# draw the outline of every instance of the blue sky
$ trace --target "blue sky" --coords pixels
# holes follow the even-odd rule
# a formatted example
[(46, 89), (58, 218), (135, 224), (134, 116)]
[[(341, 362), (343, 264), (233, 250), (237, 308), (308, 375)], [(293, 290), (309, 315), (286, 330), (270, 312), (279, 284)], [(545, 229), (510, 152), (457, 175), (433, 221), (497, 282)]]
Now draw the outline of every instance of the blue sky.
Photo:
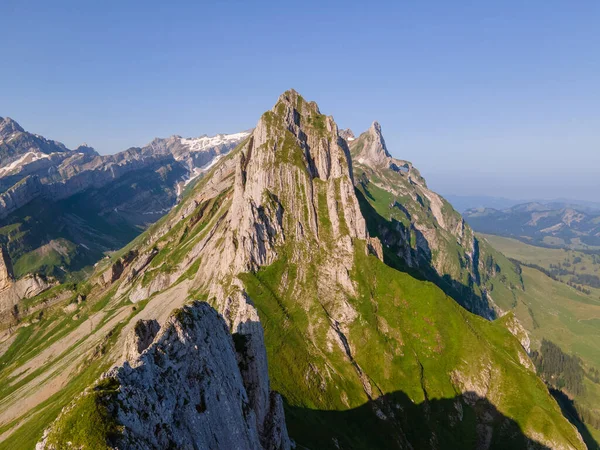
[(435, 189), (448, 194), (495, 195), (516, 198), (541, 197), (568, 197), (599, 201), (600, 195), (600, 1), (402, 2), (259, 2), (113, 2), (40, 2), (3, 0), (0, 27), (2, 47), (0, 75), (0, 116), (11, 116), (27, 129), (73, 147), (85, 141), (103, 154), (145, 144), (155, 137), (176, 134), (187, 136), (237, 131), (253, 127), (261, 113), (272, 106), (281, 92), (292, 87), (319, 104), (322, 112), (333, 115), (340, 127), (350, 127), (357, 133), (367, 128), (373, 120), (379, 120), (392, 155), (413, 161)]

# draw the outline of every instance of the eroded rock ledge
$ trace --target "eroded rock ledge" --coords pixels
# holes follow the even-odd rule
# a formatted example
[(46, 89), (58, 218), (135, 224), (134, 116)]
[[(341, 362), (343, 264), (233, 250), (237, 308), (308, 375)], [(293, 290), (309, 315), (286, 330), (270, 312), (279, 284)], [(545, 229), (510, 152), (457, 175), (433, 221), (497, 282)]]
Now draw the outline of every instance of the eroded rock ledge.
[[(155, 321), (139, 322), (128, 339), (125, 352), (129, 359), (122, 365), (110, 369), (93, 388), (87, 390), (64, 410), (37, 445), (36, 449), (88, 448), (97, 443), (77, 441), (83, 436), (97, 435), (99, 416), (106, 433), (100, 437), (110, 449), (159, 449), (166, 448), (193, 449), (290, 449), (281, 397), (267, 388), (260, 402), (252, 401), (249, 395), (261, 395), (245, 374), (266, 371), (266, 358), (247, 357), (245, 345), (240, 345), (237, 334), (232, 337), (223, 318), (206, 303), (195, 302), (176, 311), (159, 331)], [(267, 404), (267, 411), (255, 411), (255, 404)], [(96, 415), (87, 411), (85, 404), (96, 405)]]

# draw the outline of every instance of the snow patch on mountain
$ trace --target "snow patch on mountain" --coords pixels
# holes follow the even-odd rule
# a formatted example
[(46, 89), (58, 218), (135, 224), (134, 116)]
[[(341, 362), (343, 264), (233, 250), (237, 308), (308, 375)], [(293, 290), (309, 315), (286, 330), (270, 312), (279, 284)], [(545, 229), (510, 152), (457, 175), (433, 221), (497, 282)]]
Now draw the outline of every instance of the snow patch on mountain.
[(184, 186), (186, 186), (196, 178), (211, 168), (224, 156), (223, 154), (219, 154), (213, 158), (213, 160), (204, 166), (198, 168), (198, 167), (194, 168), (189, 178), (184, 182)]
[(180, 138), (181, 144), (188, 146), (191, 152), (200, 152), (210, 148), (222, 145), (225, 145), (237, 142), (247, 137), (250, 133), (248, 132), (239, 132), (241, 133), (227, 134), (219, 134), (210, 138), (206, 135), (196, 138)]
[(4, 167), (0, 167), (0, 177), (2, 177), (9, 174), (15, 170), (19, 169), (28, 164), (41, 159), (50, 158), (52, 154), (48, 154), (36, 152), (28, 152), (6, 166)]

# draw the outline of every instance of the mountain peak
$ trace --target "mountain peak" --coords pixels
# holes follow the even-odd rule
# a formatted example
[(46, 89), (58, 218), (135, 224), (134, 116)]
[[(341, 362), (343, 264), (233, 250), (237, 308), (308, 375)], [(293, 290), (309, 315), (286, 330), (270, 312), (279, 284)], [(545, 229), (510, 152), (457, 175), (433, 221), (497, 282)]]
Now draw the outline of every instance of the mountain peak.
[(369, 162), (375, 166), (387, 166), (389, 162), (388, 160), (391, 156), (388, 151), (382, 133), (380, 124), (376, 121), (374, 121), (368, 130), (360, 135), (359, 138), (352, 142), (353, 155), (359, 162), (364, 161)]
[(9, 117), (4, 118), (0, 117), (0, 136), (5, 137), (9, 136), (16, 132), (24, 132), (24, 129), (15, 121)]
[(348, 128), (347, 129), (343, 129), (339, 130), (339, 135), (347, 141), (350, 142), (355, 140), (355, 136), (352, 130)]
[(374, 137), (375, 141), (374, 141), (377, 147), (377, 153), (383, 153), (387, 157), (391, 157), (388, 151), (383, 137), (381, 128), (380, 124), (376, 121), (374, 121), (369, 129), (369, 133)]
[[(283, 104), (291, 108), (296, 110), (300, 115), (320, 114), (320, 111), (316, 102), (312, 101), (308, 102), (303, 98), (303, 96), (293, 89), (289, 89), (279, 96), (279, 98), (272, 111), (274, 112), (278, 112), (279, 105)], [(306, 111), (302, 106), (307, 106)]]
[(98, 154), (95, 149), (84, 142), (80, 145), (74, 150), (75, 152), (82, 153), (90, 155), (97, 156)]

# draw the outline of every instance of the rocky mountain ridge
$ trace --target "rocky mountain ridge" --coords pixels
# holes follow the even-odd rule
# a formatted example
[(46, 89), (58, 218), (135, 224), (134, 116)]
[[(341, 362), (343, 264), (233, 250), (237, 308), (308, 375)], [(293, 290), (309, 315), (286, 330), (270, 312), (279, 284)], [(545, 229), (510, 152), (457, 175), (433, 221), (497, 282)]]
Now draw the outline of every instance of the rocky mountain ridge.
[[(533, 369), (522, 343), (528, 342), (510, 314), (492, 322), (470, 313), (434, 284), (397, 269), (380, 230), (370, 225), (389, 218), (389, 204), (376, 202), (368, 209), (360, 189), (362, 174), (353, 167), (352, 151), (331, 116), (322, 115), (317, 105), (292, 90), (281, 95), (273, 108), (262, 115), (252, 134), (207, 172), (167, 215), (112, 258), (101, 262), (84, 286), (87, 299), (70, 310), (67, 322), (53, 328), (53, 316), (32, 324), (25, 345), (11, 346), (6, 364), (0, 371), (0, 381), (14, 382), (26, 367), (37, 369), (19, 382), (19, 389), (9, 395), (0, 389), (0, 432), (7, 433), (6, 446), (42, 437), (37, 407), (49, 412), (44, 420), (51, 420), (73, 398), (62, 393), (79, 393), (86, 384), (68, 384), (55, 378), (56, 367), (76, 380), (96, 379), (107, 365), (121, 364), (124, 352), (135, 367), (116, 370), (128, 386), (138, 367), (153, 367), (151, 355), (160, 355), (160, 337), (136, 360), (136, 350), (144, 348), (155, 328), (148, 323), (146, 337), (131, 341), (126, 337), (141, 319), (173, 324), (168, 313), (192, 300), (205, 300), (221, 314), (237, 348), (248, 356), (237, 360), (239, 369), (250, 405), (259, 419), (269, 417), (269, 389), (281, 392), (289, 435), (299, 448), (483, 448), (584, 448), (579, 435), (564, 417)], [(397, 200), (404, 208), (417, 208), (417, 215), (434, 214), (425, 190)], [(170, 419), (156, 434), (170, 439), (178, 425)], [(417, 169), (403, 165), (413, 182), (426, 189)], [(32, 406), (42, 389), (49, 403)], [(117, 423), (135, 424), (138, 416), (134, 413)], [(444, 231), (458, 229), (442, 215)], [(43, 338), (33, 352), (27, 344)], [(146, 384), (161, 386), (158, 378), (150, 378)], [(193, 346), (181, 351), (183, 361)], [(144, 436), (134, 441), (145, 446)]]
[[(98, 449), (110, 441), (111, 447), (122, 449), (191, 448), (254, 449), (285, 450), (290, 449), (281, 397), (269, 389), (266, 360), (266, 355), (256, 358), (245, 350), (243, 334), (236, 334), (233, 339), (223, 319), (207, 303), (195, 303), (176, 311), (160, 329), (156, 321), (139, 321), (130, 335), (126, 349), (127, 360), (122, 365), (114, 367), (103, 375), (98, 383), (73, 402), (44, 434), (43, 440), (35, 447), (39, 450), (58, 450), (68, 440), (75, 447), (91, 448), (96, 444)], [(107, 427), (111, 432), (105, 435), (92, 428), (100, 425), (87, 418), (86, 402), (95, 401), (103, 414), (99, 418), (101, 423), (113, 420)], [(254, 386), (254, 377), (266, 382), (263, 386)]]
[(22, 300), (32, 298), (57, 284), (56, 280), (46, 278), (37, 274), (31, 274), (16, 280), (15, 278), (11, 260), (4, 246), (0, 246), (0, 322), (11, 322), (18, 323), (19, 317), (22, 313), (19, 307)]
[[(415, 445), (421, 441), (396, 420), (384, 393), (418, 382), (395, 379), (391, 368), (379, 374), (377, 368), (397, 364), (396, 370), (405, 373), (411, 366), (428, 365), (428, 389), (411, 395), (413, 400), (433, 395), (433, 385), (442, 382), (440, 396), (447, 389), (467, 395), (452, 408), (481, 408), (476, 419), (482, 426), (478, 439), (489, 444), (513, 426), (506, 423), (498, 428), (485, 421), (486, 414), (495, 415), (494, 409), (479, 403), (504, 383), (496, 368), (485, 379), (474, 378), (469, 368), (456, 367), (444, 382), (435, 377), (437, 354), (444, 354), (449, 343), (442, 325), (435, 325), (428, 335), (439, 336), (424, 353), (406, 353), (405, 344), (421, 333), (400, 332), (400, 323), (407, 328), (408, 322), (397, 317), (398, 312), (367, 313), (374, 301), (376, 310), (389, 310), (364, 289), (377, 289), (378, 295), (386, 295), (395, 274), (377, 275), (385, 251), (378, 239), (369, 236), (368, 225), (352, 185), (360, 183), (346, 140), (340, 137), (333, 118), (321, 115), (316, 105), (290, 90), (281, 96), (274, 108), (263, 115), (250, 138), (218, 166), (166, 220), (155, 227), (136, 246), (137, 256), (128, 263), (119, 278), (116, 297), (135, 302), (145, 301), (190, 275), (194, 292), (201, 292), (231, 322), (249, 301), (256, 305), (263, 324), (273, 383), (295, 407), (310, 405), (314, 409), (342, 409), (373, 401), (373, 409), (364, 419), (365, 424), (380, 416), (388, 424), (394, 423), (393, 446)], [(377, 170), (387, 169), (410, 176), (411, 187), (418, 183), (420, 197), (436, 200), (413, 165), (393, 159), (393, 168), (382, 164), (389, 161), (376, 155)], [(455, 242), (465, 222), (442, 214), (443, 204), (440, 200), (433, 215), (449, 242)], [(542, 389), (519, 342), (510, 350), (515, 362), (525, 368), (522, 381)], [(480, 348), (476, 353), (488, 355), (480, 370), (504, 364), (490, 348)], [(434, 302), (421, 304), (444, 309), (445, 320), (458, 314), (452, 305), (437, 297)], [(308, 420), (300, 412), (289, 425), (295, 438)], [(320, 444), (326, 448), (341, 437), (331, 438), (326, 422), (310, 426), (329, 436)], [(373, 337), (381, 333), (391, 340), (376, 351)], [(367, 355), (372, 350), (388, 361), (369, 361)], [(428, 431), (437, 437), (448, 433), (431, 426)], [(372, 126), (374, 147), (382, 131)], [(429, 309), (418, 313), (434, 318), (440, 313)], [(367, 338), (369, 332), (370, 351), (361, 347)], [(470, 241), (463, 231), (464, 247)], [(278, 333), (282, 321), (289, 324)], [(408, 279), (399, 284), (413, 285)], [(508, 330), (502, 339), (510, 340)], [(405, 306), (411, 310), (412, 299)], [(308, 329), (300, 325), (308, 321)], [(522, 330), (514, 325), (506, 328)]]
[[(179, 136), (154, 140), (145, 147), (129, 149), (114, 155), (99, 155), (92, 149), (84, 146), (71, 151), (61, 144), (24, 131), (18, 124), (10, 119), (3, 119), (0, 146), (0, 231), (0, 239), (7, 247), (14, 260), (20, 275), (40, 270), (57, 277), (64, 277), (64, 270), (73, 271), (94, 263), (108, 251), (118, 249), (167, 212), (175, 204), (189, 184), (202, 175), (215, 163), (247, 136), (249, 132), (185, 139)], [(54, 252), (46, 257), (44, 247), (61, 239), (66, 240), (69, 250), (66, 256)], [(54, 225), (40, 234), (40, 228), (49, 220)], [(37, 265), (31, 261), (36, 259), (41, 262)]]
[(502, 266), (510, 278), (511, 289), (519, 287), (519, 276), (511, 263), (478, 238), (459, 213), (442, 197), (428, 188), (425, 180), (420, 173), (410, 162), (391, 157), (382, 134), (381, 126), (375, 121), (368, 130), (349, 144), (354, 162), (354, 176), (363, 212), (368, 221), (370, 234), (380, 237), (389, 264), (399, 268), (406, 268), (414, 270), (435, 283), (470, 311), (492, 320), (504, 312), (493, 300), (489, 280), (498, 276)]
[[(49, 200), (59, 200), (70, 196), (89, 188), (99, 188), (128, 173), (146, 167), (151, 167), (159, 161), (163, 166), (169, 163), (181, 165), (184, 172), (179, 189), (203, 171), (217, 156), (225, 154), (250, 133), (245, 132), (228, 135), (221, 134), (211, 138), (205, 135), (195, 139), (183, 139), (179, 135), (164, 139), (158, 138), (145, 147), (134, 147), (113, 155), (100, 155), (91, 148), (82, 146), (74, 150), (67, 149), (63, 144), (26, 132), (13, 119), (1, 119), (0, 132), (0, 189), (4, 191), (0, 198), (0, 218), (4, 218), (13, 211), (40, 195)], [(8, 191), (24, 184), (17, 194), (11, 195)]]

